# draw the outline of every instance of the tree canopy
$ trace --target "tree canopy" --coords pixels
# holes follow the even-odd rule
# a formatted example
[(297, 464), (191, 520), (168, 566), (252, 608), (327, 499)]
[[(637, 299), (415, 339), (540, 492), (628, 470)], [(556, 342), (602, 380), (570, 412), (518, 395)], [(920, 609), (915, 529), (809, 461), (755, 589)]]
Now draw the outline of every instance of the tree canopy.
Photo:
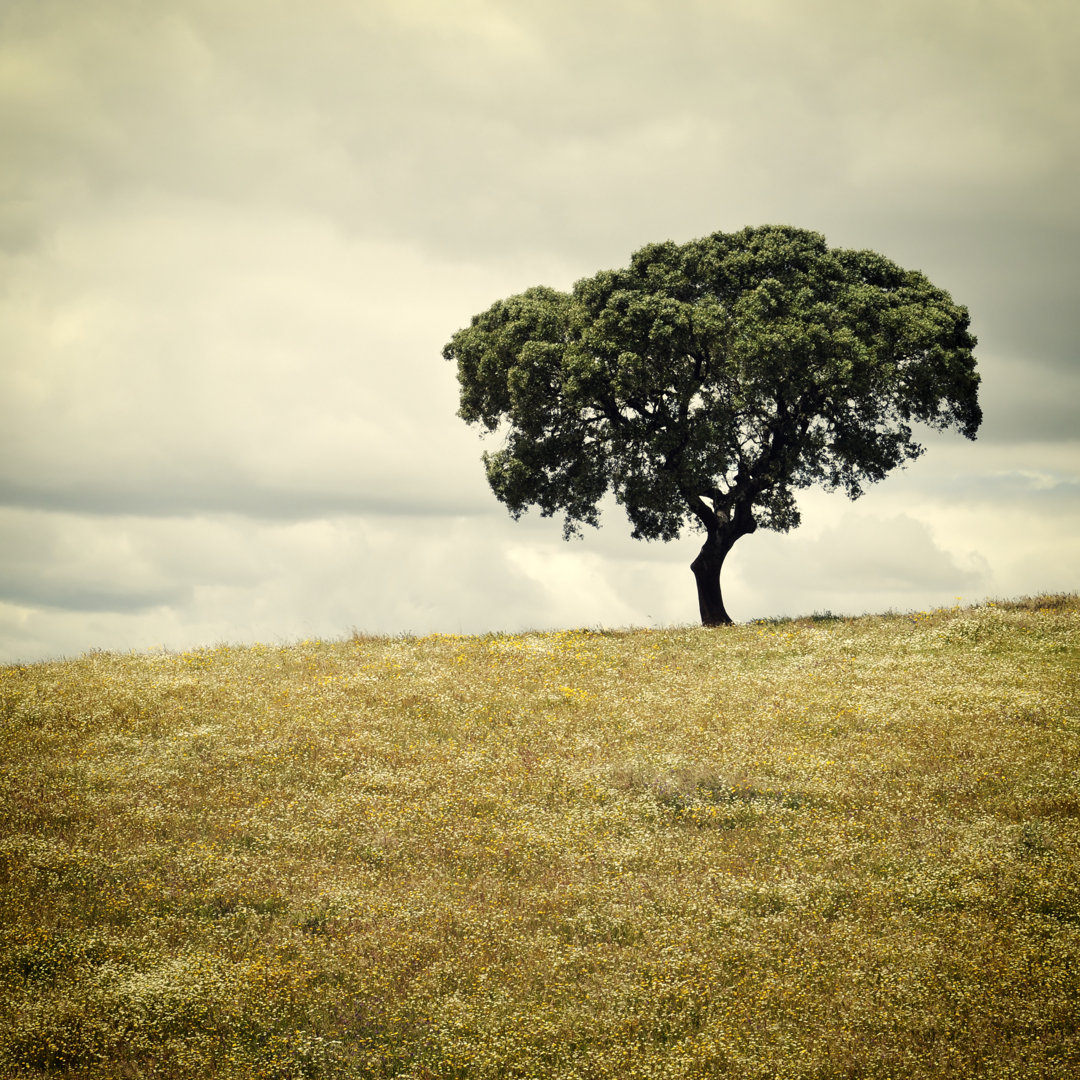
[(609, 490), (625, 510), (635, 538), (673, 540), (688, 527), (706, 531), (706, 542), (695, 562), (702, 618), (705, 623), (728, 622), (719, 589), (720, 566), (735, 540), (759, 527), (785, 531), (800, 524), (794, 491), (816, 483), (858, 497), (866, 486), (923, 452), (911, 425), (956, 429), (972, 440), (982, 420), (968, 311), (917, 271), (905, 270), (875, 252), (829, 248), (821, 234), (787, 226), (765, 226), (679, 243), (650, 244), (633, 255), (627, 268), (602, 272), (578, 282), (569, 293), (539, 286), (497, 302), (452, 337), (443, 355), (457, 364), (462, 419), (506, 436), (504, 446), (483, 455), (490, 487), (515, 518), (533, 504), (546, 516), (562, 514), (566, 537), (599, 522), (599, 503)]

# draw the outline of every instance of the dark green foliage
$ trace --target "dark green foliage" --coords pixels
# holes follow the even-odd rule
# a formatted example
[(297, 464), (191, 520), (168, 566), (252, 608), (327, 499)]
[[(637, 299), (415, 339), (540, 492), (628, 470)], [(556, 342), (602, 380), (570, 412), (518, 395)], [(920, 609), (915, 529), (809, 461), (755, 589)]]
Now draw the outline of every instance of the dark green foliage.
[(769, 225), (683, 243), (652, 244), (635, 253), (627, 269), (606, 271), (578, 282), (569, 294), (539, 287), (498, 302), (451, 338), (443, 354), (458, 364), (462, 419), (506, 434), (505, 446), (483, 456), (492, 490), (516, 518), (531, 504), (547, 516), (562, 513), (566, 536), (598, 522), (598, 503), (609, 489), (624, 507), (636, 538), (673, 540), (688, 523), (728, 543), (760, 526), (785, 531), (800, 523), (793, 491), (817, 483), (852, 496), (923, 451), (913, 435), (914, 421), (939, 430), (952, 426), (973, 439), (981, 419), (968, 312), (918, 272), (904, 270), (874, 252), (830, 249), (818, 233)]

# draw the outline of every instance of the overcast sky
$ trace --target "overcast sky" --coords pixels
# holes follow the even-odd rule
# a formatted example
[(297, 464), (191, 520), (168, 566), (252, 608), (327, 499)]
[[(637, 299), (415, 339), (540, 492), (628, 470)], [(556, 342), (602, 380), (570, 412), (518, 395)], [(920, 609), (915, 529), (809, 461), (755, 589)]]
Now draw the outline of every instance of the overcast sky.
[(1080, 5), (1066, 0), (306, 0), (0, 0), (0, 661), (31, 660), (86, 652), (344, 636), (354, 629), (392, 634), (695, 623), (698, 611), (689, 564), (702, 540), (693, 533), (670, 545), (635, 543), (617, 507), (580, 541), (562, 542), (559, 522), (532, 514), (514, 524), (486, 487), (479, 456), (487, 444), (456, 417), (456, 379), (440, 350), (451, 334), (497, 299), (539, 283), (564, 289), (649, 243), (774, 222), (820, 230), (832, 246), (874, 249), (948, 290), (973, 316), (985, 419), (977, 442), (928, 434), (924, 457), (851, 503), (841, 494), (805, 493), (800, 530), (743, 538), (724, 567), (725, 599), (733, 617), (911, 609), (1080, 587), (1080, 195)]

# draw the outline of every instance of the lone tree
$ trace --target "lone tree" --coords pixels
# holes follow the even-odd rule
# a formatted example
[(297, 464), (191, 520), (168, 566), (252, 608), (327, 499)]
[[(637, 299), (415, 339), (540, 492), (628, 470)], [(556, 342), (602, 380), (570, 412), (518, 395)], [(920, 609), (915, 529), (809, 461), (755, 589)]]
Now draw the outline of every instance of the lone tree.
[(722, 563), (736, 541), (760, 527), (787, 532), (801, 521), (792, 491), (818, 483), (857, 498), (865, 485), (923, 453), (911, 430), (914, 421), (940, 431), (952, 426), (973, 440), (982, 419), (968, 313), (920, 273), (903, 269), (875, 252), (830, 249), (818, 233), (789, 227), (767, 226), (716, 234), (681, 245), (670, 242), (648, 245), (632, 256), (629, 267), (578, 281), (570, 294), (539, 286), (498, 302), (453, 336), (443, 355), (457, 363), (462, 419), (506, 434), (503, 448), (483, 455), (490, 487), (516, 520), (532, 504), (546, 517), (562, 512), (566, 539), (584, 524), (598, 526), (598, 503), (610, 488), (628, 515), (634, 538), (672, 540), (688, 526), (705, 532), (706, 540), (692, 565), (704, 625), (730, 623), (719, 586)]

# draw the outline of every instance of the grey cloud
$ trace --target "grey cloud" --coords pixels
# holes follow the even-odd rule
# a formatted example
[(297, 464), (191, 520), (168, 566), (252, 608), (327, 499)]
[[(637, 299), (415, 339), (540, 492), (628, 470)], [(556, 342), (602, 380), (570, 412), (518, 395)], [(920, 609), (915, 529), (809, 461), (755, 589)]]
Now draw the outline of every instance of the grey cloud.
[(857, 580), (861, 591), (906, 590), (977, 589), (985, 583), (985, 571), (960, 567), (954, 558), (937, 545), (925, 524), (906, 517), (891, 519), (862, 518), (827, 529), (814, 543), (815, 560), (808, 568), (816, 584), (835, 587), (841, 593), (849, 593), (851, 580)]
[(223, 220), (216, 238), (187, 235), (208, 223), (189, 210), (175, 221), (142, 208), (128, 216), (69, 228), (63, 252), (26, 261), (16, 287), (0, 301), (0, 347), (8, 357), (0, 373), (0, 499), (16, 505), (110, 513), (171, 514), (205, 512), (304, 517), (340, 513), (402, 513), (417, 505), (426, 513), (476, 513), (488, 506), (479, 469), (460, 467), (480, 458), (478, 440), (457, 421), (453, 371), (439, 356), (442, 345), (475, 297), (501, 287), (486, 275), (421, 262), (410, 254), (359, 247), (303, 220)]
[(1028, 194), (1024, 203), (989, 214), (974, 214), (971, 209), (946, 216), (939, 211), (919, 219), (899, 217), (878, 230), (881, 234), (881, 249), (895, 252), (898, 260), (922, 270), (953, 293), (955, 299), (969, 307), (983, 353), (1014, 357), (1026, 362), (1033, 359), (1062, 374), (1075, 375), (1078, 369), (1076, 343), (1080, 334), (1080, 317), (1075, 302), (1075, 282), (1080, 279), (1080, 217), (1061, 217), (1048, 221), (1039, 219), (1040, 204)]
[(190, 597), (190, 587), (160, 572), (128, 529), (120, 531), (109, 546), (87, 542), (94, 533), (70, 518), (45, 517), (0, 509), (0, 549), (5, 555), (0, 567), (0, 603), (18, 606), (88, 612), (136, 613), (159, 607), (182, 604)]
[(919, 486), (920, 494), (950, 501), (962, 500), (967, 506), (982, 505), (989, 509), (1005, 505), (1024, 508), (1041, 517), (1059, 518), (1074, 515), (1080, 510), (1080, 477), (1047, 470), (1037, 471), (1018, 468), (995, 473), (944, 474), (924, 482)]
[(0, 577), (0, 602), (19, 607), (48, 608), (71, 612), (103, 612), (127, 614), (141, 613), (152, 609), (180, 605), (186, 598), (186, 589), (173, 587), (159, 590), (132, 589), (124, 586), (96, 588), (83, 582), (69, 579), (40, 578), (34, 579), (19, 575), (19, 568), (14, 566), (15, 577), (8, 569)]
[(1080, 446), (1075, 438), (1040, 441), (978, 440), (972, 444), (959, 436), (927, 438), (927, 452), (910, 467), (897, 471), (871, 489), (857, 505), (861, 506), (881, 499), (920, 504), (961, 506), (984, 514), (1006, 506), (1049, 521), (1062, 519), (1080, 511)]
[(985, 413), (981, 438), (986, 441), (1016, 444), (1035, 441), (1071, 443), (1080, 460), (1080, 440), (1077, 403), (1080, 399), (1080, 370), (1061, 370), (1036, 360), (1017, 359), (1010, 364), (982, 363), (984, 383), (979, 396)]
[(937, 201), (955, 176), (948, 204), (954, 212), (989, 193), (1015, 190), (1015, 171), (1058, 169), (1067, 95), (1076, 91), (1067, 41), (1077, 19), (1065, 9), (1047, 8), (1039, 20), (1003, 4), (977, 27), (948, 5), (907, 5), (905, 16), (843, 2), (809, 10), (802, 4), (704, 6), (692, 3), (483, 5), (464, 11), (432, 5), (318, 3), (301, 10), (255, 4), (131, 6), (99, 2), (79, 8), (23, 5), (10, 21), (38, 78), (33, 122), (21, 133), (35, 175), (55, 164), (103, 190), (155, 187), (244, 203), (266, 199), (316, 206), (365, 233), (478, 253), (513, 245), (575, 247), (588, 257), (654, 238), (750, 223), (728, 218), (731, 202), (811, 212), (869, 195), (899, 203), (932, 184)]
[(225, 515), (248, 517), (260, 520), (303, 521), (342, 516), (417, 517), (477, 515), (484, 516), (493, 513), (491, 500), (413, 489), (385, 495), (304, 488), (269, 487), (259, 483), (222, 483), (218, 476), (195, 483), (144, 482), (136, 486), (125, 483), (20, 483), (14, 479), (0, 480), (0, 506), (91, 515), (159, 517)]
[[(0, 661), (26, 660), (105, 645), (113, 649), (144, 648), (155, 643), (178, 649), (203, 641), (250, 641), (302, 635), (341, 636), (353, 628), (374, 632), (469, 632), (560, 625), (568, 609), (561, 578), (544, 583), (524, 572), (507, 553), (508, 544), (520, 550), (523, 541), (509, 522), (411, 518), (405, 522), (352, 518), (297, 522), (263, 522), (240, 519), (158, 519), (86, 517), (0, 510), (0, 538), (12, 570), (0, 581)], [(554, 537), (538, 545), (561, 563), (566, 551)], [(571, 598), (580, 616), (590, 609), (588, 598), (579, 592)], [(595, 579), (592, 599), (602, 598), (602, 578)]]
[[(453, 373), (438, 355), (449, 335), (497, 298), (541, 282), (562, 288), (604, 266), (620, 265), (643, 243), (772, 221), (817, 228), (836, 246), (872, 248), (925, 273), (971, 309), (984, 375), (985, 425), (976, 444), (928, 441), (927, 457), (856, 504), (811, 501), (805, 530), (786, 537), (756, 535), (735, 548), (726, 585), (734, 611), (755, 614), (946, 601), (952, 589), (990, 590), (1069, 574), (1076, 459), (1078, 222), (1080, 75), (1075, 59), (1080, 13), (1073, 3), (963, 3), (761, 2), (469, 0), (316, 0), (301, 7), (248, 0), (7, 0), (0, 8), (0, 500), (6, 605), (0, 604), (0, 646), (10, 655), (87, 648), (367, 629), (489, 629), (574, 622), (692, 620), (695, 608), (687, 566), (696, 544), (635, 545), (617, 508), (579, 544), (563, 546), (556, 521), (510, 521), (483, 484), (480, 439), (457, 420)], [(822, 544), (811, 530), (837, 518), (848, 524)], [(36, 553), (10, 528), (33, 519)]]
[(731, 557), (732, 577), (725, 591), (733, 597), (734, 610), (755, 615), (807, 614), (816, 609), (851, 614), (890, 609), (902, 610), (946, 604), (959, 594), (975, 599), (994, 589), (991, 571), (984, 557), (974, 552), (963, 563), (938, 544), (927, 525), (905, 514), (886, 516), (847, 509), (837, 515), (839, 520), (813, 537), (796, 533), (783, 537), (757, 534), (737, 546)]

